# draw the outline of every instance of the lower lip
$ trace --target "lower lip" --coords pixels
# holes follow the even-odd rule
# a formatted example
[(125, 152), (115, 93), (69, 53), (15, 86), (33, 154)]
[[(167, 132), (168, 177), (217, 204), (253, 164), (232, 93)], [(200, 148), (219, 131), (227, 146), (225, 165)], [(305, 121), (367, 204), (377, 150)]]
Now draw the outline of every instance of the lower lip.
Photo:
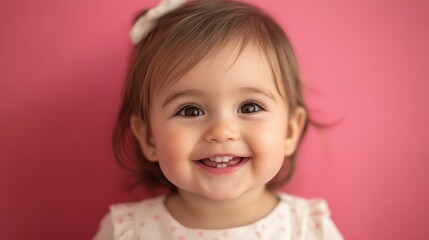
[(249, 158), (244, 158), (241, 162), (236, 165), (228, 167), (216, 168), (209, 167), (205, 165), (199, 161), (195, 161), (195, 162), (199, 167), (208, 172), (212, 174), (219, 175), (231, 174), (239, 169), (251, 159)]

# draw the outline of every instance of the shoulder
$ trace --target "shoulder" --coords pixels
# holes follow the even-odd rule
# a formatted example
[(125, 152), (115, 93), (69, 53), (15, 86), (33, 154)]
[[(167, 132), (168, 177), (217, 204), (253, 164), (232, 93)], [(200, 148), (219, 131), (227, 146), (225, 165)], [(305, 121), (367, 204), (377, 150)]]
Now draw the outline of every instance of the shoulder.
[(147, 218), (147, 216), (156, 216), (157, 213), (163, 209), (163, 202), (164, 196), (159, 196), (159, 197), (147, 199), (138, 202), (134, 202), (120, 203), (112, 204), (109, 208), (110, 210), (108, 214), (101, 220), (99, 229), (96, 235), (93, 240), (109, 239), (126, 240), (130, 239), (135, 239), (135, 231), (138, 226), (139, 219)]
[(110, 213), (107, 213), (100, 222), (98, 230), (93, 238), (93, 240), (113, 240), (113, 226)]
[(146, 199), (141, 201), (136, 202), (120, 203), (114, 204), (109, 207), (114, 226), (115, 225), (122, 224), (126, 222), (130, 222), (145, 215), (149, 215), (163, 210), (164, 208), (163, 204), (165, 196), (158, 196), (158, 197)]
[(281, 200), (287, 207), (289, 216), (294, 223), (297, 235), (304, 235), (301, 237), (306, 237), (310, 239), (332, 239), (339, 240), (343, 238), (331, 218), (331, 211), (326, 201), (321, 198), (305, 198), (283, 193), (278, 193), (278, 195)]
[(331, 213), (327, 203), (325, 199), (319, 198), (305, 198), (289, 194), (283, 193), (278, 193), (277, 195), (279, 196), (280, 200), (288, 205), (291, 211), (296, 211), (301, 214), (308, 214), (312, 216), (325, 215), (330, 215)]

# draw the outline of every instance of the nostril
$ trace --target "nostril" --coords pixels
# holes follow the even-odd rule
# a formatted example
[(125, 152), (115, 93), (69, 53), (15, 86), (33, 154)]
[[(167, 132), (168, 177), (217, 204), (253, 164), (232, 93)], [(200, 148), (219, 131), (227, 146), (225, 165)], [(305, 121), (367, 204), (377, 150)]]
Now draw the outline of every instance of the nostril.
[(218, 128), (214, 129), (208, 130), (204, 137), (205, 140), (209, 142), (219, 142), (232, 141), (237, 139), (238, 137), (238, 133), (230, 128)]
[(238, 126), (233, 117), (222, 114), (220, 115), (211, 116), (211, 117), (205, 126), (204, 139), (208, 142), (219, 142), (232, 141), (238, 138), (239, 134), (237, 127)]

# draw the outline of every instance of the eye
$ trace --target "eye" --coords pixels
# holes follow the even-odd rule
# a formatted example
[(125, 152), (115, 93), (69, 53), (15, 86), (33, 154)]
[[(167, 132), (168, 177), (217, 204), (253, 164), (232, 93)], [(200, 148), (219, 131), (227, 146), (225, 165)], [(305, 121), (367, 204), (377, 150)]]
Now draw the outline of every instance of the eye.
[(249, 102), (244, 104), (238, 109), (238, 113), (254, 113), (263, 110), (263, 109), (259, 104), (251, 102)]
[(195, 117), (204, 115), (204, 112), (199, 108), (195, 106), (185, 106), (178, 111), (176, 115), (178, 115), (186, 117)]

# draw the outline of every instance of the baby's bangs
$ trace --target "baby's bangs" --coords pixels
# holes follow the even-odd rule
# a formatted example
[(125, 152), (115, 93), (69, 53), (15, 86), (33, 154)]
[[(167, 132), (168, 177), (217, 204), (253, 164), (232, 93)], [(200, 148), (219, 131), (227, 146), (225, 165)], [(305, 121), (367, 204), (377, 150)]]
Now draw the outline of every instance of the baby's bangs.
[(148, 68), (148, 77), (152, 84), (150, 93), (151, 98), (162, 89), (170, 87), (180, 79), (207, 56), (229, 43), (236, 43), (239, 48), (238, 58), (244, 49), (251, 44), (258, 48), (261, 53), (265, 56), (270, 66), (277, 84), (278, 80), (275, 73), (279, 73), (279, 64), (276, 55), (276, 47), (270, 36), (276, 35), (269, 32), (270, 28), (267, 25), (268, 17), (255, 7), (235, 2), (211, 1), (193, 1), (161, 18), (153, 34), (158, 42), (155, 52)]

